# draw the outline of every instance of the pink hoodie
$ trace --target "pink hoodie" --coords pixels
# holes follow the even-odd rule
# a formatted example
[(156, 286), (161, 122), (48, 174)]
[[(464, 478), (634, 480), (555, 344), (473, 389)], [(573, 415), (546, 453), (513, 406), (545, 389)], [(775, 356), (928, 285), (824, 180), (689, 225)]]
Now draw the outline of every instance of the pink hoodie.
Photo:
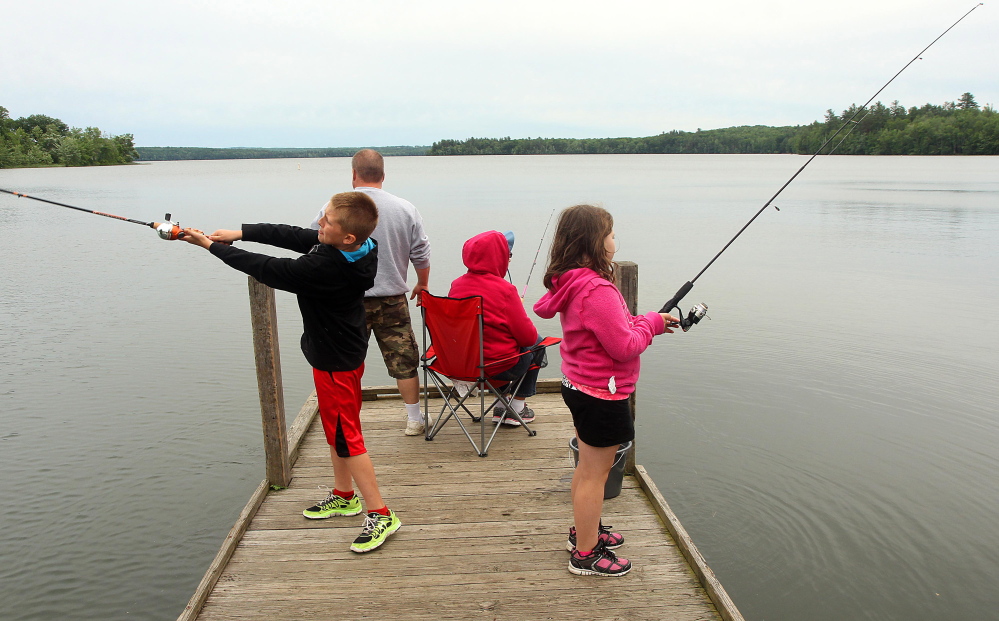
[(634, 391), (640, 370), (640, 354), (651, 344), (653, 337), (664, 332), (666, 323), (658, 312), (651, 312), (641, 316), (630, 315), (623, 297), (616, 286), (588, 268), (578, 268), (565, 273), (554, 280), (553, 287), (534, 306), (535, 314), (547, 319), (559, 314), (563, 332), (563, 341), (560, 348), (563, 374), (574, 384), (607, 390), (613, 394), (628, 395)]
[[(504, 278), (509, 265), (510, 250), (505, 236), (497, 231), (488, 231), (465, 241), (462, 252), (462, 259), (469, 271), (452, 282), (449, 297), (461, 298), (478, 295), (483, 297), (484, 347), (484, 356), (487, 363), (520, 352), (520, 348), (534, 346), (538, 336), (537, 330), (528, 316), (516, 288)], [(507, 363), (496, 365), (488, 369), (488, 374), (493, 375), (511, 368), (518, 360), (513, 358)]]

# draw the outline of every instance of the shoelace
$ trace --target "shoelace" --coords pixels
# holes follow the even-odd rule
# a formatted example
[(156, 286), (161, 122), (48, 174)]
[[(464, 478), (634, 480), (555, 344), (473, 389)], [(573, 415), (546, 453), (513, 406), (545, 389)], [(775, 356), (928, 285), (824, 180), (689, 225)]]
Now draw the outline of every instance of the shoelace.
[(602, 548), (598, 553), (595, 549), (594, 553), (595, 557), (592, 562), (591, 567), (595, 567), (600, 560), (606, 558), (610, 563), (610, 567), (614, 567), (615, 565), (623, 567), (623, 564), (619, 562), (618, 558), (615, 552), (602, 546), (600, 547)]
[(326, 494), (324, 499), (317, 503), (320, 506), (329, 502), (335, 495), (332, 489), (325, 485), (321, 484), (316, 487), (321, 491)]
[[(605, 534), (609, 535), (612, 533), (613, 525), (604, 525), (601, 521), (598, 528), (598, 534)], [(574, 540), (576, 536), (576, 532), (573, 526), (572, 535)]]
[(370, 515), (366, 516), (366, 517), (362, 527), (362, 535), (368, 535), (372, 534), (379, 524), (379, 519)]

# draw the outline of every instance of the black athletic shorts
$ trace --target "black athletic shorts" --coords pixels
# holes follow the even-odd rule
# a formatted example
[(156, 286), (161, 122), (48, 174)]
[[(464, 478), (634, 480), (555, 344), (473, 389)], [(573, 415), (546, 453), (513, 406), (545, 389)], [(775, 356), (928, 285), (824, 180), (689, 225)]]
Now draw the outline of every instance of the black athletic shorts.
[(595, 447), (606, 447), (615, 446), (635, 440), (635, 429), (630, 410), (629, 399), (621, 400), (606, 400), (597, 398), (563, 385), (561, 391), (563, 399), (571, 413), (577, 434), (585, 444)]

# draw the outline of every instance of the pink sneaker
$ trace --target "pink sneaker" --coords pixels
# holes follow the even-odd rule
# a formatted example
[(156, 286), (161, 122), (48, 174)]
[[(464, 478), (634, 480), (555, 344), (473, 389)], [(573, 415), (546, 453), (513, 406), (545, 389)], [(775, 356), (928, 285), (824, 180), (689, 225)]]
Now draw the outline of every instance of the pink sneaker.
[[(612, 532), (610, 526), (604, 526), (601, 521), (599, 526), (598, 537), (599, 541), (604, 543), (607, 549), (616, 549), (623, 545), (624, 539), (620, 533)], [(573, 553), (576, 546), (576, 532), (575, 527), (570, 527), (566, 550)]]
[(625, 575), (632, 569), (632, 564), (628, 559), (618, 558), (614, 552), (607, 549), (601, 540), (595, 549), (585, 557), (580, 556), (577, 550), (573, 552), (568, 566), (569, 571), (576, 575), (593, 575), (605, 577), (617, 577)]

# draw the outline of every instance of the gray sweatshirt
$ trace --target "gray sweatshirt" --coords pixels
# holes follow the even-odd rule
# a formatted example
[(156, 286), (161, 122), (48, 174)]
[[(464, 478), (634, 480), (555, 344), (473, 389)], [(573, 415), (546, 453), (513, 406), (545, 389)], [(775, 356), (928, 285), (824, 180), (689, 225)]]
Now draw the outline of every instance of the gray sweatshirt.
[[(410, 290), (406, 282), (409, 262), (417, 269), (424, 269), (430, 266), (430, 244), (423, 227), (422, 217), (412, 203), (378, 188), (361, 186), (353, 189), (367, 194), (373, 199), (379, 211), (379, 221), (371, 236), (378, 242), (378, 263), (374, 286), (365, 292), (364, 297), (381, 297), (405, 294)], [(310, 227), (318, 230), (318, 221), (324, 212), (322, 207)]]

